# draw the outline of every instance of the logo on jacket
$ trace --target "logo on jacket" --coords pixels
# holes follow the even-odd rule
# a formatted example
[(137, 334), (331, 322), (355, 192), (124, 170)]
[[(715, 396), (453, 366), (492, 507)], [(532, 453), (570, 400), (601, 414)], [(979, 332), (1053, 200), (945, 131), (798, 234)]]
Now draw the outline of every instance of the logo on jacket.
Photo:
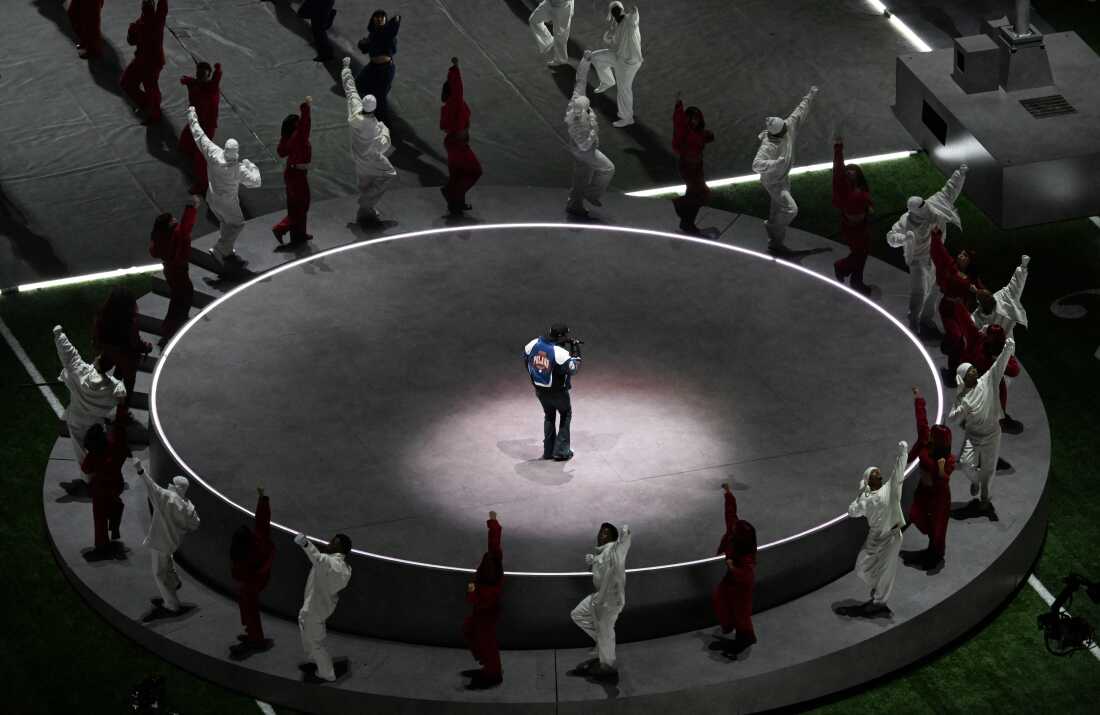
[(540, 372), (548, 372), (551, 368), (551, 363), (548, 355), (544, 352), (540, 351), (532, 356), (532, 364), (535, 369)]

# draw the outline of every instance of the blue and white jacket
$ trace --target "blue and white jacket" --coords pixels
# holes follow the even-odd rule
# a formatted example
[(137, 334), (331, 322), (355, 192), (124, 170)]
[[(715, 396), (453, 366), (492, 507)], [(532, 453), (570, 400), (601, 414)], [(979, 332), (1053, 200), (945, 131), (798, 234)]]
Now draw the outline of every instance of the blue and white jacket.
[(571, 356), (569, 351), (546, 338), (541, 336), (527, 343), (524, 349), (524, 358), (527, 369), (534, 386), (541, 389), (570, 390), (570, 377), (579, 370), (581, 356)]

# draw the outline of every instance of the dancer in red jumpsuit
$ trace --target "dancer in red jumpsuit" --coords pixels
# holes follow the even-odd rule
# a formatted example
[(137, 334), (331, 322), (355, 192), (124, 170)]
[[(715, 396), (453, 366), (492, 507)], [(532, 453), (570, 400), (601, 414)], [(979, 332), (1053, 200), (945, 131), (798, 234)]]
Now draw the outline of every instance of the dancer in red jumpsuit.
[(121, 87), (134, 104), (145, 113), (144, 124), (155, 123), (161, 120), (161, 94), (159, 88), (159, 76), (165, 64), (165, 57), (163, 49), (163, 38), (168, 7), (167, 0), (158, 0), (155, 6), (153, 0), (143, 0), (140, 17), (128, 27), (127, 42), (135, 47), (134, 58), (124, 71), (120, 80)]
[(77, 46), (79, 56), (86, 59), (100, 57), (102, 52), (102, 37), (100, 27), (100, 22), (103, 0), (71, 0), (67, 13), (78, 41)]
[(452, 57), (447, 79), (443, 86), (440, 119), (440, 129), (445, 132), (444, 144), (447, 154), (449, 177), (447, 184), (441, 189), (451, 215), (459, 215), (473, 207), (466, 203), (466, 194), (482, 176), (482, 168), (469, 143), (470, 110), (464, 99), (464, 88), (457, 57)]
[(463, 627), (463, 634), (471, 652), (482, 668), (464, 671), (463, 675), (472, 677), (467, 689), (488, 689), (502, 682), (502, 669), (496, 631), (501, 609), (500, 603), (503, 578), (503, 556), (501, 548), (501, 528), (495, 511), (491, 511), (486, 523), (488, 528), (488, 548), (476, 572), (474, 580), (467, 585), (467, 600), (472, 606), (472, 610), (465, 620)]
[(904, 557), (909, 564), (928, 570), (933, 569), (943, 562), (945, 554), (947, 527), (951, 509), (950, 476), (955, 468), (956, 457), (952, 454), (952, 435), (949, 427), (939, 424), (929, 427), (925, 400), (914, 386), (913, 390), (917, 432), (917, 437), (910, 450), (908, 457), (909, 461), (918, 460), (920, 477), (908, 515), (910, 522), (929, 538), (928, 548)]
[[(209, 63), (199, 62), (196, 66), (196, 77), (184, 76), (179, 81), (188, 88), (188, 106), (194, 106), (201, 126), (207, 137), (213, 140), (217, 130), (222, 72), (221, 64), (216, 62), (212, 72)], [(205, 196), (208, 188), (208, 182), (205, 157), (196, 145), (189, 126), (184, 126), (180, 136), (178, 147), (181, 153), (190, 158), (192, 163), (193, 181), (190, 190), (191, 194)]]
[(704, 177), (703, 164), (703, 153), (706, 145), (715, 139), (713, 132), (706, 129), (703, 114), (699, 108), (692, 106), (685, 110), (678, 92), (673, 117), (673, 150), (678, 156), (678, 167), (680, 174), (686, 185), (685, 194), (673, 200), (675, 210), (680, 220), (680, 231), (697, 236), (701, 232), (695, 222), (700, 210), (709, 198), (710, 192)]
[(860, 166), (854, 164), (848, 165), (844, 164), (843, 141), (838, 137), (834, 142), (834, 157), (832, 178), (833, 192), (832, 205), (841, 211), (841, 236), (849, 247), (849, 256), (834, 262), (834, 272), (838, 281), (842, 283), (850, 276), (851, 287), (865, 295), (871, 294), (870, 288), (864, 283), (864, 269), (869, 254), (871, 235), (871, 216), (873, 212), (873, 204), (867, 182)]
[(943, 244), (942, 233), (937, 227), (930, 232), (930, 254), (936, 273), (936, 280), (942, 294), (938, 310), (944, 329), (944, 336), (940, 350), (947, 356), (948, 362), (944, 377), (948, 384), (953, 384), (956, 367), (963, 361), (964, 354), (975, 349), (976, 345), (968, 345), (966, 339), (968, 323), (972, 323), (970, 316), (972, 292), (983, 287), (976, 274), (975, 255), (973, 251), (961, 250), (954, 259)]
[(140, 338), (137, 301), (134, 295), (126, 288), (120, 286), (113, 289), (104, 305), (99, 310), (93, 325), (93, 343), (101, 355), (108, 357), (115, 365), (114, 376), (125, 385), (127, 396), (125, 405), (129, 405), (134, 391), (139, 362), (142, 356), (152, 351), (152, 345)]
[(169, 288), (169, 304), (162, 326), (160, 343), (162, 348), (188, 318), (194, 291), (189, 275), (189, 261), (191, 246), (191, 234), (197, 220), (197, 208), (201, 202), (198, 196), (193, 196), (178, 222), (170, 213), (161, 214), (156, 220), (152, 231), (149, 251), (151, 256), (161, 260), (164, 274)]
[(300, 115), (290, 114), (283, 120), (277, 154), (286, 158), (284, 177), (287, 201), (287, 215), (271, 229), (276, 239), (281, 245), (285, 235), (289, 232), (292, 247), (306, 242), (313, 237), (306, 232), (307, 218), (311, 200), (308, 172), (312, 154), (310, 141), (312, 97), (307, 96), (300, 106)]
[(271, 518), (270, 501), (261, 488), (257, 488), (258, 500), (255, 513), (254, 528), (241, 525), (233, 535), (231, 549), (232, 575), (239, 585), (239, 607), (241, 623), (246, 631), (238, 637), (239, 643), (229, 648), (234, 657), (242, 657), (254, 652), (264, 651), (273, 647), (273, 641), (264, 637), (259, 608), (259, 595), (268, 584), (275, 551), (270, 535), (270, 524)]
[(717, 554), (725, 556), (726, 572), (722, 580), (714, 590), (712, 600), (724, 635), (736, 630), (735, 640), (721, 639), (711, 647), (722, 651), (728, 656), (734, 658), (757, 641), (751, 619), (756, 557), (756, 540), (755, 529), (748, 522), (738, 518), (736, 500), (728, 484), (722, 484), (726, 530), (718, 547)]
[(81, 464), (82, 472), (89, 475), (94, 527), (94, 548), (83, 555), (86, 560), (92, 562), (109, 559), (124, 558), (125, 550), (120, 541), (120, 525), (124, 507), (121, 497), (124, 487), (124, 482), (121, 472), (122, 466), (130, 455), (126, 434), (126, 409), (124, 404), (120, 403), (109, 433), (104, 428), (102, 424), (92, 425), (85, 437), (85, 446), (87, 453)]

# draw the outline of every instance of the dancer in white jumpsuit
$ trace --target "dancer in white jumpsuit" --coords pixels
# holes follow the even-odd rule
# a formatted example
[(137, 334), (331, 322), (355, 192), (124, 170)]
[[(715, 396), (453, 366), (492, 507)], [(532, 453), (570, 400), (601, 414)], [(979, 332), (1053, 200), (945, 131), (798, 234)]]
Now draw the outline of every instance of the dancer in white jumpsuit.
[[(58, 377), (68, 388), (71, 397), (64, 414), (78, 467), (86, 455), (84, 440), (88, 430), (94, 425), (102, 423), (116, 413), (117, 406), (126, 400), (126, 391), (123, 383), (101, 369), (103, 364), (100, 357), (93, 363), (85, 362), (64, 333), (61, 325), (52, 327), (57, 356), (62, 364), (62, 370)], [(80, 479), (85, 487), (89, 485), (88, 476), (80, 472)]]
[(983, 331), (990, 325), (996, 324), (1004, 329), (1006, 336), (1013, 337), (1013, 331), (1016, 324), (1022, 325), (1026, 328), (1028, 323), (1027, 314), (1022, 304), (1022, 293), (1025, 287), (1028, 275), (1029, 256), (1023, 255), (1019, 266), (1015, 269), (1014, 274), (1007, 285), (987, 297), (982, 291), (978, 292), (978, 306), (972, 314), (975, 325)]
[(910, 295), (908, 317), (910, 330), (915, 333), (923, 331), (928, 338), (940, 335), (933, 318), (939, 293), (934, 290), (936, 282), (935, 271), (930, 256), (930, 239), (932, 228), (939, 227), (946, 242), (947, 224), (952, 223), (961, 230), (961, 220), (954, 205), (962, 191), (968, 169), (967, 164), (961, 164), (941, 190), (926, 199), (917, 196), (909, 197), (907, 204), (907, 212), (900, 217), (887, 234), (887, 244), (893, 247), (902, 247), (910, 278)]
[(958, 462), (971, 482), (971, 495), (978, 498), (968, 506), (995, 521), (997, 517), (991, 501), (991, 487), (997, 464), (1002, 434), (999, 389), (1008, 361), (1014, 353), (1015, 343), (1014, 338), (1007, 338), (1004, 346), (990, 369), (979, 377), (976, 369), (969, 363), (961, 363), (957, 369), (957, 393), (947, 418), (963, 425), (964, 438)]
[(890, 612), (886, 604), (894, 585), (902, 542), (902, 528), (906, 524), (901, 504), (904, 475), (908, 456), (908, 443), (900, 441), (897, 454), (887, 480), (877, 467), (871, 467), (866, 470), (860, 484), (860, 492), (848, 509), (849, 518), (866, 517), (869, 527), (868, 535), (856, 561), (855, 570), (857, 576), (872, 589), (869, 601), (857, 607), (845, 609), (849, 615), (871, 615)]
[[(136, 460), (135, 467), (138, 475), (145, 483), (148, 499), (153, 509), (149, 531), (143, 543), (151, 551), (153, 575), (160, 597), (151, 600), (160, 613), (154, 612), (153, 616), (174, 615), (182, 609), (176, 594), (181, 584), (175, 569), (173, 555), (180, 545), (186, 533), (197, 530), (201, 522), (193, 504), (185, 498), (190, 482), (183, 476), (175, 476), (167, 488), (158, 486), (145, 470), (141, 460)], [(145, 620), (153, 620), (148, 615)]]
[(382, 220), (375, 207), (398, 172), (387, 158), (394, 150), (391, 142), (389, 128), (372, 114), (377, 107), (377, 102), (373, 94), (360, 97), (350, 67), (351, 61), (349, 57), (344, 57), (341, 78), (347, 101), (347, 119), (350, 131), (351, 150), (356, 169), (359, 196), (357, 221), (361, 223), (377, 223)]
[(307, 682), (319, 680), (331, 682), (336, 679), (333, 661), (323, 644), (326, 633), (326, 622), (337, 606), (339, 592), (346, 587), (351, 577), (351, 568), (346, 561), (346, 556), (351, 550), (351, 541), (346, 535), (338, 534), (322, 550), (313, 545), (304, 534), (299, 533), (293, 541), (304, 550), (312, 565), (305, 588), (303, 604), (299, 613), (298, 620), (303, 648), (307, 657), (317, 667), (314, 676), (310, 667), (304, 667)]
[(584, 598), (571, 612), (572, 620), (596, 642), (595, 657), (577, 666), (575, 674), (599, 677), (613, 677), (617, 675), (616, 656), (615, 623), (625, 604), (625, 562), (631, 543), (630, 527), (624, 524), (618, 531), (612, 524), (604, 523), (598, 533), (596, 554), (586, 554), (585, 559), (591, 567), (596, 592)]
[(758, 135), (761, 143), (752, 164), (752, 170), (760, 175), (762, 184), (770, 198), (769, 216), (764, 225), (769, 239), (768, 250), (778, 253), (789, 253), (784, 242), (788, 226), (797, 215), (798, 207), (791, 193), (789, 174), (794, 161), (797, 136), (819, 89), (814, 85), (787, 118), (769, 117), (765, 120), (765, 130)]
[(599, 150), (598, 121), (587, 96), (587, 79), (593, 54), (587, 50), (578, 66), (573, 94), (564, 119), (570, 139), (568, 148), (574, 159), (573, 178), (566, 209), (568, 214), (579, 217), (587, 217), (588, 213), (583, 202), (587, 201), (596, 206), (601, 206), (601, 198), (615, 173), (615, 165)]
[(219, 240), (209, 252), (220, 268), (226, 260), (241, 265), (245, 262), (234, 252), (234, 245), (244, 226), (244, 218), (239, 201), (239, 187), (256, 188), (261, 187), (261, 175), (257, 166), (249, 160), (239, 158), (239, 144), (234, 138), (226, 139), (224, 150), (207, 137), (200, 124), (194, 106), (188, 108), (188, 121), (195, 144), (206, 159), (209, 184), (207, 199), (209, 207), (219, 221)]
[[(574, 0), (542, 0), (529, 17), (529, 23), (538, 51), (542, 54), (550, 53), (550, 58), (547, 64), (552, 67), (568, 64), (567, 44), (570, 35), (571, 23), (574, 11)], [(553, 35), (547, 28), (547, 23), (553, 24)]]
[(622, 2), (616, 1), (610, 3), (607, 17), (608, 28), (602, 37), (611, 47), (592, 52), (591, 58), (600, 82), (594, 92), (602, 93), (617, 85), (618, 120), (612, 124), (616, 127), (625, 127), (634, 123), (633, 99), (633, 81), (643, 62), (639, 22), (640, 18), (638, 8), (625, 13)]

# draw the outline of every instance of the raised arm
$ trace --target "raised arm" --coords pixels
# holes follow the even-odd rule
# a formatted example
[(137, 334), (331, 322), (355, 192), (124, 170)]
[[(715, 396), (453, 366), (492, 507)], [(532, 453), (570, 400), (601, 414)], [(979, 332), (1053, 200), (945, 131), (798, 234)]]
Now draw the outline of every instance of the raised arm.
[(833, 200), (833, 206), (837, 208), (843, 208), (843, 204), (847, 199), (852, 190), (852, 186), (847, 175), (844, 163), (844, 158), (843, 143), (838, 141), (834, 145), (833, 171), (832, 176)]
[(574, 98), (582, 96), (587, 96), (587, 86), (591, 63), (591, 51), (586, 51), (579, 63), (575, 75), (575, 81), (572, 96)]
[(188, 121), (192, 136), (196, 144), (207, 160), (217, 161), (221, 158), (222, 152), (221, 148), (208, 138), (200, 124), (195, 108), (193, 106), (188, 108)]
[(302, 102), (300, 105), (300, 119), (295, 131), (295, 139), (304, 143), (309, 140), (311, 133), (311, 102)]
[(1017, 302), (1020, 302), (1023, 290), (1024, 290), (1028, 275), (1028, 266), (1030, 259), (1029, 255), (1022, 256), (1020, 265), (1016, 268), (1012, 277), (1006, 287), (1008, 294), (1012, 296)]
[(265, 495), (261, 494), (258, 499), (255, 517), (255, 531), (257, 536), (260, 540), (265, 541), (270, 539), (271, 521), (270, 499)]
[(262, 179), (261, 173), (257, 166), (251, 161), (247, 159), (241, 159), (238, 165), (238, 172), (241, 185), (247, 188), (260, 188)]
[(804, 97), (788, 117), (786, 121), (795, 124), (796, 126), (801, 124), (807, 115), (818, 90), (815, 85)]
[(156, 16), (158, 21), (161, 26), (165, 24), (168, 11), (168, 4), (167, 0), (159, 0), (156, 10)]
[(921, 396), (917, 395), (914, 400), (914, 407), (917, 429), (916, 444), (927, 444), (930, 440), (930, 429), (928, 421), (926, 406), (926, 400)]
[(174, 231), (177, 237), (185, 237), (189, 240), (197, 220), (197, 208), (193, 205), (188, 205), (184, 210), (180, 220)]
[(688, 129), (686, 114), (681, 100), (677, 98), (672, 118), (673, 122), (673, 139), (672, 144), (675, 153), (680, 154), (683, 150), (683, 145)]
[(63, 368), (66, 372), (75, 376), (87, 363), (81, 357), (79, 353), (69, 340), (60, 325), (55, 325), (53, 331), (55, 346), (58, 356)]
[(990, 369), (983, 378), (989, 377), (991, 389), (996, 389), (1003, 377), (1008, 363), (1014, 354), (1015, 342), (1013, 338), (1007, 338), (1004, 346)]
[(727, 533), (732, 532), (738, 520), (737, 503), (736, 498), (728, 488), (724, 490), (723, 500), (724, 502), (724, 520)]
[(928, 200), (931, 201), (938, 196), (952, 204), (956, 202), (963, 188), (968, 168), (966, 164), (962, 164), (952, 175), (942, 189), (935, 195)]
[(898, 450), (890, 479), (891, 498), (900, 499), (902, 484), (906, 467), (908, 463), (909, 444), (902, 439), (898, 444)]
[(317, 565), (321, 563), (323, 556), (313, 543), (306, 538), (303, 534), (299, 534), (295, 539), (295, 543), (299, 544), (313, 565)]
[(937, 281), (942, 287), (949, 278), (957, 272), (956, 264), (954, 259), (950, 255), (943, 243), (942, 236), (942, 232), (938, 230), (938, 227), (934, 227), (930, 233), (930, 255), (935, 268)]
[(960, 399), (960, 395), (957, 394), (954, 402), (946, 417), (949, 421), (960, 422), (964, 421), (969, 414), (969, 408), (966, 403), (966, 402)]
[(343, 67), (341, 71), (341, 79), (344, 91), (347, 101), (348, 121), (351, 122), (362, 112), (363, 106), (362, 101), (355, 85), (355, 80), (350, 68), (350, 58), (345, 58)]
[(220, 92), (220, 82), (223, 76), (221, 63), (215, 63), (211, 81), (212, 85), (212, 91), (216, 94)]

